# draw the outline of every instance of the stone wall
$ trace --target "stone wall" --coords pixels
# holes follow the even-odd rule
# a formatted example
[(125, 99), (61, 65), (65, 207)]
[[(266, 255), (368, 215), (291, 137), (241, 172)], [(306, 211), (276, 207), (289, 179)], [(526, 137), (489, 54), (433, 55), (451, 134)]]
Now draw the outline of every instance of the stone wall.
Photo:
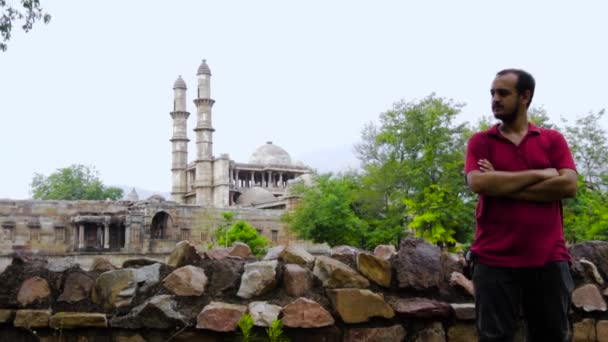
[[(149, 258), (126, 259), (119, 268), (104, 258), (97, 258), (87, 271), (66, 259), (48, 260), (30, 253), (18, 253), (0, 277), (0, 341), (238, 341), (237, 323), (244, 313), (251, 313), (255, 324), (254, 333), (264, 337), (264, 328), (278, 318), (283, 322), (286, 336), (292, 341), (476, 341), (474, 308), (471, 285), (462, 274), (462, 257), (444, 252), (420, 239), (403, 240), (397, 252), (393, 246), (378, 246), (373, 253), (346, 246), (336, 247), (329, 254), (313, 256), (299, 246), (272, 247), (261, 261), (253, 257), (247, 246), (239, 243), (229, 249), (216, 249), (203, 252), (187, 241), (179, 242), (163, 264)], [(605, 282), (608, 275), (608, 242), (590, 242), (571, 246), (571, 252), (575, 260), (571, 268), (576, 287), (574, 291), (571, 317), (574, 341), (608, 341), (608, 319), (604, 297), (607, 293)], [(516, 340), (524, 341), (525, 325), (520, 323)]]
[[(288, 233), (280, 219), (285, 210), (270, 210), (235, 208), (219, 209), (180, 204), (157, 199), (133, 202), (129, 201), (28, 201), (0, 200), (0, 271), (6, 263), (7, 256), (14, 252), (29, 251), (47, 256), (81, 254), (107, 254), (111, 259), (126, 253), (135, 255), (143, 253), (169, 254), (178, 241), (187, 240), (202, 247), (209, 243), (213, 230), (223, 223), (221, 213), (226, 211), (235, 212), (235, 219), (244, 219), (275, 244), (284, 244), (294, 241), (294, 236)], [(153, 227), (156, 221), (163, 221), (163, 234), (159, 237), (153, 236)], [(89, 238), (99, 238), (99, 244), (92, 247)], [(103, 240), (108, 236), (108, 241)]]

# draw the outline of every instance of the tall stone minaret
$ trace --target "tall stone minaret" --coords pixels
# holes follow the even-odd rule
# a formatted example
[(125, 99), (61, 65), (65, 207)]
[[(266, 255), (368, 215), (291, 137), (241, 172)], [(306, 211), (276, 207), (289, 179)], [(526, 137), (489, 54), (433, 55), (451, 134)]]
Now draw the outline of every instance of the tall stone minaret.
[(212, 126), (212, 107), (215, 101), (210, 98), (210, 81), (211, 73), (205, 59), (198, 68), (197, 76), (198, 80), (197, 97), (194, 101), (197, 108), (197, 123), (194, 129), (196, 136), (196, 153), (195, 166), (196, 164), (195, 179), (196, 203), (200, 205), (209, 206), (213, 206), (213, 147), (212, 149), (214, 128)]
[(172, 200), (179, 203), (185, 203), (184, 195), (187, 193), (187, 177), (186, 173), (187, 163), (187, 147), (189, 140), (187, 136), (187, 120), (190, 114), (186, 109), (186, 95), (187, 87), (180, 75), (173, 85), (174, 95), (174, 106), (173, 110), (170, 114), (173, 119), (173, 134), (171, 139), (172, 147)]

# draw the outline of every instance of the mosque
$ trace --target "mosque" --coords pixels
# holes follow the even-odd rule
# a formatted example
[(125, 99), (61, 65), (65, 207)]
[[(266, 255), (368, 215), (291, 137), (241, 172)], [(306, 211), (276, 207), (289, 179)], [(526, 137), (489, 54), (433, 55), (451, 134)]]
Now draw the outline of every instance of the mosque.
[(298, 238), (286, 229), (280, 217), (297, 203), (297, 198), (289, 195), (290, 184), (301, 181), (309, 185), (312, 170), (304, 165), (293, 162), (289, 154), (282, 148), (269, 142), (259, 147), (246, 163), (234, 162), (227, 154), (213, 155), (213, 141), (212, 108), (215, 101), (211, 97), (211, 71), (204, 59), (197, 72), (198, 81), (194, 103), (196, 107), (195, 152), (192, 162), (188, 163), (188, 149), (187, 120), (190, 114), (187, 110), (187, 86), (181, 76), (175, 81), (173, 111), (169, 112), (173, 121), (172, 146), (172, 179), (171, 200), (155, 195), (141, 201), (134, 190), (122, 201), (64, 201), (0, 199), (0, 270), (11, 262), (12, 254), (19, 251), (30, 251), (55, 259), (68, 257), (81, 262), (92, 262), (97, 255), (103, 255), (116, 262), (135, 256), (163, 259), (174, 247), (178, 241), (187, 240), (199, 246), (206, 246), (211, 240), (212, 233), (222, 222), (222, 212), (233, 212), (235, 220), (244, 219), (273, 244), (295, 243)]
[(173, 134), (170, 140), (172, 145), (172, 188), (171, 193), (172, 201), (182, 204), (194, 204), (206, 207), (223, 208), (234, 206), (264, 209), (285, 209), (288, 200), (287, 191), (288, 185), (292, 180), (308, 178), (311, 170), (302, 164), (293, 162), (290, 156), (285, 150), (269, 141), (257, 149), (251, 156), (248, 163), (241, 163), (231, 160), (228, 154), (222, 154), (218, 157), (213, 156), (213, 141), (212, 108), (215, 102), (211, 97), (211, 70), (204, 59), (198, 69), (196, 95), (194, 102), (196, 109), (195, 145), (196, 149), (193, 162), (188, 163), (188, 151), (187, 120), (190, 114), (187, 110), (187, 85), (180, 75), (173, 85), (174, 95), (173, 110), (170, 114), (173, 121)]

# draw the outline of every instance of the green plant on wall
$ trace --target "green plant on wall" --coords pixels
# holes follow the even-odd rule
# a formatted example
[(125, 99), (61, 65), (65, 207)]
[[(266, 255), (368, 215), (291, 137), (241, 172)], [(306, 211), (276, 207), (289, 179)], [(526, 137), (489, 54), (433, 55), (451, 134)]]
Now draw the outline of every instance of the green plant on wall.
[(242, 242), (248, 245), (254, 255), (259, 256), (264, 254), (269, 243), (269, 240), (259, 234), (256, 229), (243, 220), (239, 220), (223, 234), (218, 239), (218, 245), (230, 247), (235, 242)]

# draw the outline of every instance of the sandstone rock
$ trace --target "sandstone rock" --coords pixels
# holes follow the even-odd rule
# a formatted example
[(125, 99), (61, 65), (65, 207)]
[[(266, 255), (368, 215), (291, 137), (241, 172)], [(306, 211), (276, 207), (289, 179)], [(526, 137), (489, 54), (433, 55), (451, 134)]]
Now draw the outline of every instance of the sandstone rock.
[(595, 342), (596, 338), (595, 321), (589, 318), (586, 318), (581, 321), (573, 323), (572, 342)]
[(99, 313), (64, 312), (59, 312), (50, 317), (49, 326), (54, 329), (64, 329), (87, 328), (106, 328), (108, 325), (107, 319), (105, 314)]
[(230, 332), (236, 330), (238, 322), (247, 311), (247, 306), (216, 302), (212, 302), (204, 307), (197, 318), (197, 328), (202, 329), (207, 329), (220, 332)]
[(472, 281), (466, 278), (462, 273), (458, 272), (452, 272), (451, 275), (450, 280), (450, 284), (453, 286), (458, 286), (463, 288), (468, 293), (472, 296), (474, 297), (474, 287)]
[(96, 257), (93, 261), (90, 271), (99, 272), (105, 272), (114, 270), (118, 269), (116, 266), (111, 263), (108, 259), (101, 257)]
[(20, 306), (24, 307), (37, 301), (43, 301), (47, 299), (51, 294), (48, 282), (44, 279), (35, 275), (34, 277), (28, 279), (23, 282), (19, 290), (17, 297), (17, 301), (20, 305)]
[(604, 280), (600, 274), (599, 273), (595, 264), (590, 261), (586, 260), (585, 258), (581, 258), (579, 261), (585, 268), (585, 269), (595, 282), (600, 285), (604, 285)]
[(15, 311), (10, 309), (0, 309), (0, 324), (7, 323), (9, 323), (13, 321), (15, 315)]
[(596, 324), (596, 337), (598, 342), (608, 342), (608, 320), (598, 320)]
[(241, 278), (243, 271), (245, 262), (242, 259), (228, 259), (212, 260), (207, 269), (210, 274), (211, 279), (207, 291), (210, 295), (215, 296), (233, 291), (236, 293), (239, 287)]
[(311, 266), (315, 259), (313, 255), (309, 253), (303, 248), (298, 246), (293, 245), (285, 247), (279, 256), (279, 260), (280, 260), (287, 264), (297, 264), (303, 267), (307, 267)]
[(71, 268), (75, 268), (79, 267), (79, 264), (75, 262), (73, 258), (67, 257), (64, 258), (54, 259), (48, 261), (48, 266), (49, 271), (54, 272), (60, 273), (65, 271)]
[(451, 306), (453, 311), (454, 311), (454, 316), (459, 320), (475, 320), (476, 315), (475, 310), (475, 304), (473, 303), (465, 303), (461, 304), (455, 303), (451, 303), (450, 306)]
[(607, 307), (606, 303), (601, 294), (599, 290), (596, 285), (590, 284), (586, 284), (574, 290), (572, 296), (572, 302), (575, 307), (580, 308), (587, 312), (596, 311), (606, 311)]
[(392, 272), (390, 262), (369, 253), (359, 253), (356, 258), (357, 260), (357, 268), (359, 272), (379, 285), (390, 289), (391, 283), (391, 274)]
[(283, 307), (276, 305), (270, 304), (267, 302), (259, 301), (256, 301), (249, 303), (248, 308), (254, 322), (254, 325), (264, 327), (269, 327), (278, 317)]
[(220, 260), (226, 258), (230, 255), (228, 249), (220, 248), (215, 248), (213, 249), (205, 252), (204, 254), (206, 258), (213, 260)]
[(138, 329), (148, 328), (157, 329), (168, 329), (178, 327), (182, 327), (187, 325), (187, 318), (178, 312), (176, 303), (171, 295), (158, 295), (151, 298), (142, 304), (134, 308), (126, 315), (113, 317), (110, 321), (110, 326), (113, 328)]
[(415, 342), (445, 342), (446, 340), (445, 332), (441, 323), (442, 322), (433, 322), (418, 332)]
[(263, 259), (264, 260), (277, 260), (285, 248), (285, 246), (280, 245), (274, 247), (268, 248), (267, 252)]
[(207, 283), (207, 278), (203, 269), (192, 265), (188, 265), (177, 269), (167, 276), (162, 282), (163, 287), (178, 296), (199, 296), (203, 294)]
[(160, 279), (160, 271), (162, 265), (159, 263), (154, 263), (154, 264), (142, 266), (135, 268), (135, 280), (138, 284), (141, 291), (147, 291), (150, 287), (154, 286), (159, 283)]
[(315, 301), (302, 297), (300, 297), (283, 308), (282, 315), (282, 322), (284, 326), (292, 328), (318, 328), (333, 325), (335, 322), (331, 314)]
[(237, 296), (246, 299), (261, 295), (275, 288), (276, 284), (276, 270), (278, 263), (276, 260), (271, 260), (267, 261), (262, 261), (246, 264), (244, 272), (241, 279), (241, 284)]
[(43, 328), (49, 326), (49, 320), (51, 316), (51, 310), (17, 310), (13, 324), (16, 327), (20, 327), (28, 329), (33, 328)]
[(172, 252), (167, 261), (167, 265), (177, 268), (182, 267), (188, 265), (196, 265), (200, 263), (202, 259), (197, 250), (195, 246), (188, 241), (179, 241), (176, 245)]
[(455, 325), (448, 327), (448, 341), (453, 342), (466, 342), (477, 341), (478, 337), (475, 325), (473, 324), (455, 324)]
[(58, 302), (67, 302), (71, 304), (76, 303), (84, 299), (88, 298), (91, 290), (95, 282), (92, 278), (83, 273), (78, 272), (74, 272), (69, 274), (66, 279), (63, 292), (61, 294), (58, 298)]
[(295, 264), (287, 264), (284, 266), (283, 279), (283, 284), (287, 294), (294, 297), (299, 297), (305, 295), (312, 288), (313, 284), (313, 276), (312, 272), (308, 269)]
[(449, 304), (426, 298), (397, 298), (393, 297), (388, 300), (391, 306), (396, 313), (402, 316), (426, 319), (435, 318), (446, 318), (450, 316), (451, 312), (451, 308)]
[(390, 305), (385, 302), (383, 297), (368, 290), (362, 289), (336, 289), (334, 290), (328, 290), (327, 294), (335, 310), (340, 316), (345, 323), (355, 323), (366, 322), (372, 317), (394, 318), (394, 312)]
[(369, 281), (360, 275), (354, 270), (343, 263), (325, 256), (320, 256), (316, 258), (313, 271), (314, 275), (318, 277), (326, 288), (365, 288), (369, 287)]
[(389, 260), (393, 255), (397, 255), (397, 253), (396, 249), (394, 245), (378, 245), (374, 250), (374, 255), (385, 260)]
[(240, 242), (234, 242), (232, 246), (229, 251), (229, 255), (242, 258), (244, 259), (252, 255), (252, 253), (251, 249), (247, 244)]
[(120, 269), (118, 270), (110, 271), (103, 273), (96, 279), (92, 294), (92, 301), (95, 303), (103, 306), (105, 310), (110, 310), (116, 307), (130, 304), (136, 285), (135, 281), (136, 277), (135, 271), (131, 269)]
[(130, 259), (123, 262), (122, 267), (123, 268), (139, 268), (141, 267), (153, 265), (159, 263), (159, 261), (151, 259), (145, 258), (138, 258), (134, 259)]
[(406, 335), (406, 331), (401, 325), (397, 324), (389, 327), (361, 328), (352, 328), (346, 329), (343, 342), (358, 342), (362, 341), (371, 342), (400, 342), (405, 340)]
[(416, 290), (424, 290), (431, 288), (438, 287), (441, 271), (441, 262), (440, 264), (441, 252), (439, 247), (430, 244), (422, 239), (409, 237), (401, 241), (398, 254), (393, 261), (393, 265), (396, 270), (398, 283), (399, 288), (412, 288)]

